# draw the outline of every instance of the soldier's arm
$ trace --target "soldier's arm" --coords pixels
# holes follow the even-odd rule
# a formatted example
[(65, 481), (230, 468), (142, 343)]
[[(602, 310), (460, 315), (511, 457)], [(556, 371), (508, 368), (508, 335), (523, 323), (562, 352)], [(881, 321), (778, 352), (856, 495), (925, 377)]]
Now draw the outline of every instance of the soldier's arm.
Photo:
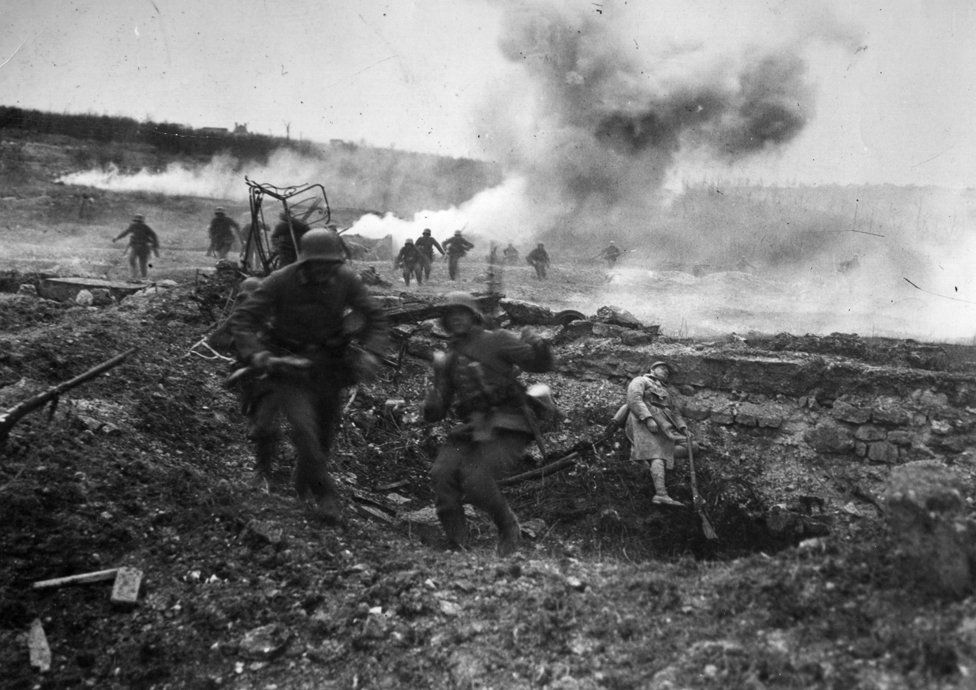
[(499, 357), (506, 362), (517, 366), (526, 371), (537, 373), (545, 372), (551, 370), (554, 364), (554, 358), (550, 344), (529, 329), (524, 329), (520, 337), (506, 331), (496, 331), (499, 345)]
[(442, 256), (445, 252), (441, 245), (437, 241), (437, 240), (432, 238), (433, 247), (437, 249), (440, 253)]
[(631, 380), (628, 386), (626, 395), (627, 405), (631, 412), (639, 421), (644, 422), (649, 418), (653, 418), (652, 412), (644, 401), (643, 397), (646, 387), (646, 383), (642, 377), (638, 376)]
[(277, 282), (274, 276), (269, 276), (242, 302), (236, 307), (229, 320), (229, 324), (236, 348), (242, 360), (251, 364), (253, 356), (265, 349), (260, 337), (265, 325), (270, 319), (273, 313), (276, 300), (276, 290)]
[(112, 240), (114, 242), (118, 240), (123, 238), (128, 235), (132, 232), (132, 228), (128, 227)]
[(387, 348), (388, 323), (384, 312), (371, 297), (360, 279), (355, 274), (349, 273), (349, 286), (347, 294), (347, 302), (350, 307), (361, 314), (365, 320), (365, 325), (359, 337), (363, 348), (372, 353), (379, 355), (383, 354)]

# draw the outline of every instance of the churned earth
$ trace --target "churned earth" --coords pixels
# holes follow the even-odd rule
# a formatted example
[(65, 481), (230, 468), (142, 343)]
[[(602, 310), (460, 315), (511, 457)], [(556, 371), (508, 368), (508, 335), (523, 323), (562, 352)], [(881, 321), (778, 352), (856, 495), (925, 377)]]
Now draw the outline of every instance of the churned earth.
[[(134, 346), (139, 349), (112, 371), (65, 394), (56, 408), (27, 415), (11, 432), (0, 463), (0, 679), (3, 687), (525, 687), (582, 688), (782, 687), (867, 688), (971, 687), (976, 611), (972, 596), (946, 599), (921, 592), (906, 571), (882, 516), (884, 483), (891, 466), (931, 453), (972, 474), (968, 445), (972, 367), (965, 352), (837, 338), (686, 341), (631, 334), (605, 324), (550, 328), (562, 365), (543, 379), (553, 386), (567, 420), (545, 435), (551, 449), (570, 448), (597, 437), (620, 401), (627, 378), (659, 355), (682, 363), (676, 383), (699, 437), (699, 482), (719, 540), (706, 541), (694, 511), (651, 506), (649, 480), (614, 443), (587, 449), (575, 468), (506, 489), (525, 528), (517, 557), (498, 559), (489, 523), (476, 517), (474, 548), (462, 554), (445, 551), (437, 530), (416, 514), (432, 504), (425, 473), (445, 429), (409, 423), (407, 414), (422, 397), (427, 369), (422, 353), (438, 343), (434, 334), (410, 339), (400, 375), (388, 369), (352, 395), (333, 459), (346, 501), (346, 522), (336, 529), (311, 521), (290, 493), (291, 450), (285, 445), (270, 496), (249, 488), (251, 457), (234, 394), (222, 385), (229, 366), (196, 345), (226, 314), (227, 288), (209, 272), (171, 288), (153, 288), (108, 306), (88, 307), (10, 293), (0, 294), (0, 408), (5, 408)], [(126, 565), (143, 571), (143, 587), (135, 607), (120, 608), (110, 603), (111, 582), (32, 591), (34, 581)], [(886, 372), (871, 378), (884, 349), (903, 352), (897, 375), (909, 392), (888, 422), (859, 420), (856, 412), (888, 393)], [(509, 273), (508, 295), (563, 306), (559, 284), (547, 288)], [(52, 652), (51, 669), (43, 674), (30, 665), (25, 632), (39, 619)], [(674, 496), (690, 499), (686, 460), (671, 477)], [(849, 391), (832, 372), (844, 367), (865, 383)], [(767, 361), (770, 375), (752, 384), (742, 370)], [(4, 285), (35, 282), (38, 275), (7, 272)], [(859, 439), (865, 425), (882, 429), (881, 438)], [(895, 456), (874, 461), (871, 448)]]

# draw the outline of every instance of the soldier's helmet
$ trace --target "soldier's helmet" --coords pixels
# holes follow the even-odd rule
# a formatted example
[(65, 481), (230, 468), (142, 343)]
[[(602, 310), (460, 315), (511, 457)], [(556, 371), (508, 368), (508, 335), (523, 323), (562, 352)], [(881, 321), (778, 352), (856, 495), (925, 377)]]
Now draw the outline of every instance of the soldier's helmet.
[(142, 214), (135, 214), (132, 220), (135, 222), (144, 222), (146, 217)]
[(431, 234), (431, 229), (427, 228), (425, 228), (422, 233), (425, 236), (430, 236)]
[(447, 330), (446, 318), (448, 313), (454, 309), (463, 309), (469, 311), (472, 315), (477, 323), (484, 323), (484, 316), (475, 298), (469, 293), (462, 291), (452, 291), (446, 295), (445, 307), (446, 307), (445, 313), (441, 320), (441, 325)]
[(215, 214), (218, 215), (224, 215), (225, 211), (226, 210), (222, 207), (217, 207), (215, 210)]
[(668, 370), (669, 375), (673, 375), (674, 371), (671, 365), (664, 361), (657, 361), (652, 363), (648, 370), (650, 376), (654, 376), (653, 371), (658, 367), (662, 367)]
[(462, 233), (461, 230), (456, 230), (454, 233), (455, 236), (461, 236)]
[(405, 245), (413, 245), (414, 243), (414, 241), (413, 240), (408, 238), (408, 239), (405, 240)]
[(316, 229), (308, 232), (301, 238), (301, 248), (299, 254), (299, 262), (313, 260), (339, 262), (343, 262), (345, 257), (340, 236), (335, 231), (326, 229)]

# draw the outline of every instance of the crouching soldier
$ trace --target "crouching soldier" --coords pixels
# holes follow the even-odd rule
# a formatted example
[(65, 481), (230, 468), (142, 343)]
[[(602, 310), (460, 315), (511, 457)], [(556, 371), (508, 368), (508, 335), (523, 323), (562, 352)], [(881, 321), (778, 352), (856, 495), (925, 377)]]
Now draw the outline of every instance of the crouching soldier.
[[(261, 438), (274, 434), (274, 415), (279, 412), (287, 418), (298, 457), (293, 481), (300, 500), (308, 501), (316, 515), (331, 522), (340, 519), (340, 505), (336, 486), (328, 471), (327, 460), (339, 419), (341, 389), (354, 383), (358, 372), (378, 366), (378, 355), (385, 345), (386, 323), (381, 309), (373, 302), (357, 275), (345, 266), (339, 234), (325, 229), (309, 231), (303, 238), (298, 261), (270, 274), (234, 312), (230, 320), (235, 345), (242, 359), (264, 378), (267, 389), (250, 422), (259, 454), (274, 453), (274, 442), (262, 443)], [(347, 330), (346, 309), (359, 315), (362, 325), (352, 337)], [(350, 341), (353, 336), (360, 341), (362, 351), (359, 360), (355, 360)], [(271, 457), (258, 457), (259, 472), (270, 467)]]
[(672, 370), (667, 363), (659, 361), (652, 364), (649, 373), (635, 377), (628, 385), (626, 397), (627, 416), (625, 432), (631, 444), (631, 459), (649, 465), (655, 492), (652, 502), (659, 505), (684, 506), (669, 496), (666, 486), (666, 470), (674, 470), (675, 442), (686, 439), (688, 433), (687, 424), (675, 408), (671, 394), (666, 385)]
[(440, 449), (431, 469), (437, 514), (451, 546), (464, 548), (468, 535), (462, 502), (468, 502), (489, 513), (499, 532), (498, 554), (506, 557), (516, 549), (519, 536), (518, 522), (497, 484), (497, 480), (509, 473), (533, 439), (534, 420), (529, 419), (524, 390), (517, 378), (517, 368), (533, 372), (543, 372), (552, 369), (553, 357), (549, 344), (527, 329), (519, 337), (509, 331), (485, 329), (485, 320), (474, 298), (462, 291), (448, 295), (448, 309), (441, 322), (452, 338), (448, 351), (437, 355), (434, 366), (435, 382), (424, 403), (424, 416), (427, 421), (438, 421), (444, 418), (453, 404), (456, 415), (463, 423), (450, 431), (445, 445)]

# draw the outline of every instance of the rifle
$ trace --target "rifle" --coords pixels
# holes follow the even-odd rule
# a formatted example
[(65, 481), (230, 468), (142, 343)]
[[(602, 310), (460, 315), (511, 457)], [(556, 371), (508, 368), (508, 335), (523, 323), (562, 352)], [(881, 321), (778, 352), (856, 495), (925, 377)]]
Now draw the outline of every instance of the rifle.
[[(706, 514), (704, 507), (704, 501), (698, 490), (697, 479), (694, 462), (692, 440), (690, 434), (686, 430), (685, 439), (689, 462), (690, 482), (694, 508), (700, 519), (704, 536), (710, 540), (717, 540), (718, 536)], [(677, 426), (670, 414), (667, 410), (663, 410), (664, 415), (668, 417), (669, 421), (677, 428)]]
[(132, 348), (112, 358), (65, 382), (59, 384), (16, 405), (0, 415), (0, 442), (5, 441), (14, 425), (22, 418), (34, 410), (42, 408), (52, 400), (56, 406), (61, 394), (83, 383), (96, 377), (118, 365), (139, 348)]
[(539, 468), (505, 478), (497, 482), (499, 486), (506, 486), (525, 481), (543, 478), (569, 468), (575, 465), (584, 451), (605, 443), (612, 439), (623, 426), (626, 417), (619, 421), (616, 414), (601, 435), (594, 439), (590, 439), (579, 442), (569, 449), (557, 455), (555, 460)]

